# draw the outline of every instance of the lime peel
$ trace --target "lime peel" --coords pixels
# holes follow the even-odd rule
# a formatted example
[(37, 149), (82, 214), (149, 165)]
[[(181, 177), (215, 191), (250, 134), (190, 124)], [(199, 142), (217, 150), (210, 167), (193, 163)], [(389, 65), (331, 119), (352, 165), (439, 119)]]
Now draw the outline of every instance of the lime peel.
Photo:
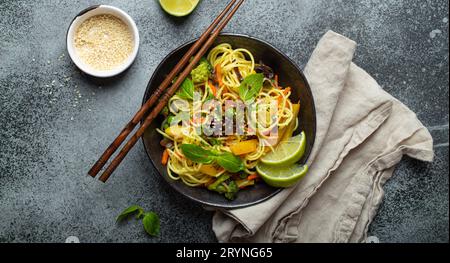
[(159, 0), (159, 2), (163, 10), (169, 14), (173, 16), (180, 17), (188, 15), (196, 8), (200, 0)]
[(285, 188), (290, 187), (296, 184), (299, 180), (305, 176), (308, 170), (308, 166), (306, 165), (295, 164), (284, 168), (280, 167), (272, 166), (259, 163), (256, 167), (258, 173), (265, 182), (269, 185), (275, 187), (280, 187)]
[(304, 132), (287, 140), (279, 143), (273, 152), (266, 154), (262, 159), (261, 157), (261, 162), (268, 165), (277, 166), (288, 166), (293, 164), (297, 162), (301, 159), (304, 154), (306, 146), (306, 136)]

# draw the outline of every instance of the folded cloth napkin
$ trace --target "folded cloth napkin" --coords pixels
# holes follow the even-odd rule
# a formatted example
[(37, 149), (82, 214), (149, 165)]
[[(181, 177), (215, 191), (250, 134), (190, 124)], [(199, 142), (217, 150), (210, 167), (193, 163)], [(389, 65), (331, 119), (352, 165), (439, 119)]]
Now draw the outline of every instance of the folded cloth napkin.
[(308, 162), (310, 168), (307, 175), (294, 187), (285, 189), (272, 198), (264, 202), (250, 207), (231, 210), (217, 210), (213, 218), (213, 229), (219, 241), (224, 242), (361, 242), (365, 240), (368, 227), (374, 217), (383, 197), (383, 184), (392, 176), (394, 167), (405, 154), (413, 158), (431, 162), (434, 156), (432, 137), (413, 112), (400, 102), (384, 91), (371, 76), (352, 62), (356, 46), (355, 42), (330, 30), (320, 40), (305, 69), (305, 74), (313, 92), (317, 114), (317, 132), (315, 144)]

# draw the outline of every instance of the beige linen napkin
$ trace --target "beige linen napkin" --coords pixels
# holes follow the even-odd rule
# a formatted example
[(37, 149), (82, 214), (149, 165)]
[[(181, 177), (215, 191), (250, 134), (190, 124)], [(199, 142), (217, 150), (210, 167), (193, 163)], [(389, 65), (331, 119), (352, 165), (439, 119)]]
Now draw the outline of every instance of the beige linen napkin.
[(310, 169), (307, 175), (294, 187), (286, 189), (267, 201), (247, 208), (216, 211), (213, 220), (213, 229), (220, 242), (361, 242), (365, 240), (368, 226), (375, 215), (383, 196), (382, 186), (392, 175), (394, 167), (405, 154), (413, 158), (425, 161), (432, 161), (434, 155), (432, 137), (413, 112), (382, 89), (371, 76), (352, 62), (356, 46), (355, 42), (329, 30), (320, 40), (305, 69), (305, 74), (310, 84), (314, 96), (317, 114), (317, 134), (315, 144), (308, 162)]

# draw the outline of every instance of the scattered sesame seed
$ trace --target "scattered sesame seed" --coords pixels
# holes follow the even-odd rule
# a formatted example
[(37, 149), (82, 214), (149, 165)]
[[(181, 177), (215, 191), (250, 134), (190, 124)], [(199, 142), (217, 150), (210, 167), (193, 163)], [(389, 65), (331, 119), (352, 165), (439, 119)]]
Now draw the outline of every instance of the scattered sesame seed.
[(72, 117), (69, 119), (73, 121), (75, 119)]

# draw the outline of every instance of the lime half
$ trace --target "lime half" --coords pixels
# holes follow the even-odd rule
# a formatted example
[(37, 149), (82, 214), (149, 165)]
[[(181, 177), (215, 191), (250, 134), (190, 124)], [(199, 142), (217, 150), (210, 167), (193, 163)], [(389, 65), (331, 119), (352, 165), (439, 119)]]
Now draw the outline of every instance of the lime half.
[(288, 166), (293, 164), (299, 161), (303, 155), (305, 151), (306, 143), (306, 136), (304, 132), (299, 134), (299, 135), (292, 137), (285, 141), (280, 142), (276, 147), (274, 151), (269, 153), (261, 158), (261, 162), (268, 165), (277, 166)]
[(307, 173), (308, 169), (308, 165), (303, 165), (295, 164), (288, 166), (284, 167), (280, 167), (268, 165), (261, 163), (259, 163), (256, 167), (258, 173), (267, 184), (274, 187), (281, 187), (286, 188), (294, 185)]
[(162, 8), (169, 14), (175, 16), (180, 17), (188, 15), (195, 9), (199, 2), (199, 0), (159, 0), (159, 2)]

